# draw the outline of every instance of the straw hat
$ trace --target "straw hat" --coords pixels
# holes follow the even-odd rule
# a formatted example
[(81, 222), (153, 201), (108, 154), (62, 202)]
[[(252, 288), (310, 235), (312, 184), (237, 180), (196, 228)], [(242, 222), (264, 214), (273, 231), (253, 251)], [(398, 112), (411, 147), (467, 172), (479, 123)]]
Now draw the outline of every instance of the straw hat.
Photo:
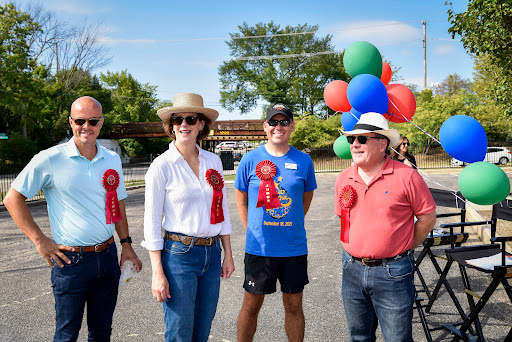
[(177, 113), (200, 113), (209, 119), (213, 123), (217, 119), (219, 114), (217, 110), (212, 109), (204, 107), (203, 100), (202, 96), (192, 93), (181, 92), (175, 95), (172, 107), (166, 107), (162, 108), (157, 111), (157, 115), (164, 121), (168, 120), (172, 114)]
[(339, 130), (345, 135), (358, 135), (368, 133), (375, 133), (380, 134), (387, 137), (390, 141), (390, 146), (394, 146), (398, 145), (400, 138), (399, 132), (395, 129), (389, 129), (388, 122), (385, 117), (381, 114), (373, 112), (369, 112), (361, 115), (360, 119), (354, 127), (352, 131), (347, 131)]

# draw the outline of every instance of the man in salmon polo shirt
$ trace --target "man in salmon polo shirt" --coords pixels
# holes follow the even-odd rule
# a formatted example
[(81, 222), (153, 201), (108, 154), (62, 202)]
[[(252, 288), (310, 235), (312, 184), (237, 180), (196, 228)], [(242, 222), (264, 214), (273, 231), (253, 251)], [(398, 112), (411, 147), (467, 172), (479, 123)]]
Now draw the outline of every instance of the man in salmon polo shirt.
[(414, 295), (414, 259), (412, 250), (423, 242), (435, 224), (435, 203), (427, 185), (417, 171), (399, 162), (390, 159), (386, 154), (387, 147), (398, 145), (400, 136), (397, 130), (389, 129), (387, 120), (380, 114), (371, 112), (362, 115), (352, 131), (342, 131), (349, 143), (354, 164), (340, 173), (337, 177), (335, 185), (335, 214), (340, 216), (341, 228), (341, 240), (344, 249), (342, 263), (342, 297), (351, 341), (375, 341), (377, 328), (379, 321), (385, 341), (412, 341), (412, 322)]

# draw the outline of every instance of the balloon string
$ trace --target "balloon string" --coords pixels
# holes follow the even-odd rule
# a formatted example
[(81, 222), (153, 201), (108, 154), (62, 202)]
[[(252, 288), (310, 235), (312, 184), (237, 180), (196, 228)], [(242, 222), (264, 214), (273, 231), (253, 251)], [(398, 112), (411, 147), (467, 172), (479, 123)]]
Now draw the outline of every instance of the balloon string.
[[(483, 217), (486, 221), (490, 220), (490, 218), (486, 215), (470, 204), (472, 202), (470, 202), (464, 198), (459, 196), (457, 193), (457, 191), (436, 181), (431, 177), (423, 170), (419, 168), (415, 165), (412, 162), (411, 164), (415, 166), (420, 173), (421, 173), (423, 178), (425, 178), (429, 181), (441, 187), (450, 191), (454, 196), (456, 201), (456, 205), (457, 209), (459, 209), (459, 205), (458, 200), (459, 200), (465, 203), (466, 207), (470, 207)], [(401, 156), (405, 158), (405, 157), (393, 148), (391, 148)]]
[[(427, 173), (415, 165), (410, 163), (415, 166), (417, 170), (421, 173), (423, 177), (427, 179), (431, 182), (443, 188), (447, 189), (455, 196), (457, 208), (459, 208), (457, 200), (460, 200), (465, 203), (466, 206), (470, 207), (486, 220), (490, 220), (489, 217), (471, 205), (469, 201), (457, 195), (457, 191), (446, 186), (433, 180)], [(402, 117), (397, 116), (392, 113), (387, 113), (390, 115), (398, 118), (403, 119), (417, 128), (440, 144), (442, 143), (439, 140), (430, 134), (420, 127), (415, 124), (410, 120), (403, 114), (401, 112), (391, 99), (388, 100), (395, 106), (402, 116)], [(390, 148), (404, 158), (407, 158), (392, 147)]]
[(402, 116), (402, 117), (397, 116), (392, 113), (388, 113), (389, 115), (397, 118), (402, 119), (406, 121), (410, 124), (411, 124), (420, 130), (428, 136), (432, 138), (432, 139), (440, 144), (442, 143), (437, 139), (437, 138), (430, 134), (420, 127), (415, 124), (404, 115), (391, 99), (389, 99), (389, 102), (391, 102)]

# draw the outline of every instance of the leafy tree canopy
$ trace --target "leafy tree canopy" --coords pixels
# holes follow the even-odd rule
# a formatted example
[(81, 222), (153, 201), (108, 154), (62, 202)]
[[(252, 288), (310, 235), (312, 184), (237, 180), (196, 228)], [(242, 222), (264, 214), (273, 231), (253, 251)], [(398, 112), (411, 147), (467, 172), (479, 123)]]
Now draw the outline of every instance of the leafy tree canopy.
[[(505, 79), (505, 83), (495, 84), (495, 95), (500, 102), (509, 103), (512, 93), (512, 1), (508, 0), (469, 0), (467, 11), (460, 13), (455, 13), (452, 7), (448, 10), (448, 19), (452, 25), (449, 31), (454, 38), (457, 34), (461, 36), (462, 43), (467, 51), (478, 56), (486, 55), (490, 63), (500, 69)], [(446, 4), (452, 6), (451, 2), (447, 1)]]
[(470, 90), (471, 84), (470, 79), (463, 79), (460, 75), (456, 74), (452, 74), (447, 76), (435, 90), (436, 95), (454, 95), (462, 89)]
[(251, 27), (245, 22), (239, 26), (240, 32), (230, 34), (231, 38), (227, 43), (232, 59), (223, 63), (219, 69), (221, 88), (221, 105), (232, 112), (237, 107), (244, 115), (257, 106), (257, 101), (261, 100), (271, 103), (281, 102), (290, 106), (294, 112), (315, 114), (320, 107), (323, 109), (323, 90), (329, 82), (336, 79), (345, 80), (349, 78), (342, 65), (342, 55), (334, 52), (334, 48), (331, 42), (331, 36), (319, 37), (315, 36), (318, 26), (302, 25), (281, 27), (272, 21), (268, 23), (259, 23)]

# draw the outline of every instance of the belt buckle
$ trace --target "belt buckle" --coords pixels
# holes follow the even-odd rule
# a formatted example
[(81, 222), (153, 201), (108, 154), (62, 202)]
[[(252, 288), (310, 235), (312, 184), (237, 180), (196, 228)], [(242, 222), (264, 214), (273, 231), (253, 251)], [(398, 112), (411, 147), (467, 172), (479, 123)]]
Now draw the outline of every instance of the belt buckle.
[(98, 252), (101, 250), (99, 250), (105, 243), (106, 242), (94, 245), (94, 252)]
[(213, 239), (215, 238), (211, 237), (209, 238), (205, 238), (206, 242), (205, 240), (205, 245), (207, 246), (211, 246), (213, 243)]
[(179, 237), (180, 242), (181, 242), (185, 245), (190, 245), (191, 243), (192, 238), (189, 236), (184, 236), (178, 235)]
[(368, 258), (362, 258), (361, 262), (365, 265), (368, 266), (373, 266), (371, 265), (375, 264), (375, 260)]

